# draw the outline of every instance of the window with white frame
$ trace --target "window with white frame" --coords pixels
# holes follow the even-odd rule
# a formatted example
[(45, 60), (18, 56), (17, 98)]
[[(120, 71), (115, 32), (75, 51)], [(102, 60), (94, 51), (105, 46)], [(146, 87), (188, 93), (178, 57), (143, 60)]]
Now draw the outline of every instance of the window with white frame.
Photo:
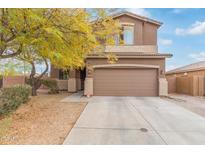
[(133, 45), (134, 43), (134, 26), (123, 26), (123, 41), (125, 45)]
[(116, 45), (120, 45), (121, 41), (122, 41), (124, 45), (133, 45), (134, 43), (134, 25), (122, 25), (122, 32), (121, 34), (117, 34), (114, 36), (115, 44)]

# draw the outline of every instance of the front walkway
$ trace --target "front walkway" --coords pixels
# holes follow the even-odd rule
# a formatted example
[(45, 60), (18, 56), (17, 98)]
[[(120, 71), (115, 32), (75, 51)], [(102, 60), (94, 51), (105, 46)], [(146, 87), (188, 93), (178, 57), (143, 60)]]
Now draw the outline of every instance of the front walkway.
[(76, 93), (74, 93), (71, 95), (60, 101), (63, 102), (88, 102), (90, 98), (88, 98), (84, 96), (83, 95), (83, 91), (79, 91)]
[(168, 100), (162, 99), (158, 97), (92, 97), (75, 125), (64, 142), (64, 144), (205, 144), (205, 118), (204, 118), (181, 107), (175, 104)]

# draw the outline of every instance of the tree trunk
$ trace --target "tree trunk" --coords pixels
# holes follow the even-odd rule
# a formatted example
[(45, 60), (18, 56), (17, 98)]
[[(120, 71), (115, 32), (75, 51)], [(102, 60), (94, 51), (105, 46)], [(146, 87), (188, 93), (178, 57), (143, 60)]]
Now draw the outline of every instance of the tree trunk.
[(35, 67), (35, 65), (32, 61), (31, 66), (32, 64), (32, 68), (30, 76), (30, 84), (32, 88), (32, 96), (37, 96), (37, 90), (35, 86), (35, 76), (36, 72)]
[(36, 84), (36, 80), (32, 73), (31, 73), (30, 77), (30, 81), (31, 83), (30, 84), (32, 88), (32, 96), (37, 96), (37, 91)]
[(32, 88), (32, 96), (37, 96), (37, 90), (33, 85)]
[(41, 78), (33, 77), (35, 76), (30, 76), (31, 85), (32, 89), (32, 96), (37, 96), (37, 90), (40, 88), (41, 84)]
[(41, 80), (43, 76), (44, 75), (45, 75), (48, 70), (48, 64), (46, 59), (44, 59), (46, 66), (46, 68), (43, 73), (42, 72), (39, 76), (35, 77), (36, 71), (34, 62), (31, 62), (32, 68), (30, 76), (30, 82), (31, 82), (30, 84), (32, 88), (32, 96), (37, 96), (37, 91), (40, 87), (42, 83)]

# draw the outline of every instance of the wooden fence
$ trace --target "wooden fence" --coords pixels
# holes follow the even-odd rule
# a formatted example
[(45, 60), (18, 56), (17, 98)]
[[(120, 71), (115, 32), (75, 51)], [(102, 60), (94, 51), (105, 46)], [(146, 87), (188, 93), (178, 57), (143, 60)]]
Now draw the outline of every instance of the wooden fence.
[(205, 77), (203, 76), (198, 76), (194, 75), (196, 76), (182, 76), (178, 77), (170, 76), (172, 77), (168, 76), (166, 77), (168, 82), (168, 93), (174, 93), (185, 94), (195, 96), (204, 96), (205, 94)]

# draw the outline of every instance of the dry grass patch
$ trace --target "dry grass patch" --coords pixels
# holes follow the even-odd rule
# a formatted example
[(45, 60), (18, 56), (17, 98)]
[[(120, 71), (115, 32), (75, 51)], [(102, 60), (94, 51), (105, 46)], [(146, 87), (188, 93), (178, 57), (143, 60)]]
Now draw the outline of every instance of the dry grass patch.
[(77, 120), (87, 103), (83, 102), (75, 103), (71, 103), (59, 102), (70, 94), (66, 93), (62, 93), (55, 95), (41, 94), (38, 96), (30, 98), (32, 99), (28, 103), (21, 106), (13, 113), (8, 117), (6, 117), (0, 120), (0, 125), (1, 123), (0, 129), (2, 132), (0, 135), (0, 144), (62, 144), (65, 138), (68, 134)]

